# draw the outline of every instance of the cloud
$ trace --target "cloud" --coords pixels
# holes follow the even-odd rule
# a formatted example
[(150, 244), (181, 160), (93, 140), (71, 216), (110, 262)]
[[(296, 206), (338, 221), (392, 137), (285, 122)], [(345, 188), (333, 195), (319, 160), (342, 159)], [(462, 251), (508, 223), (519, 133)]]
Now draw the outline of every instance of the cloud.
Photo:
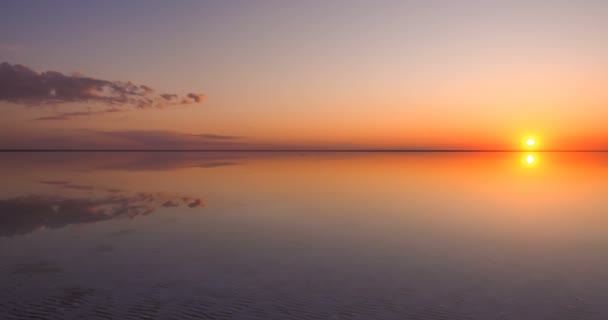
[(188, 95), (187, 93), (187, 98), (191, 99), (195, 102), (197, 103), (201, 103), (204, 101), (205, 97), (205, 95), (203, 94), (189, 93)]
[(35, 120), (67, 120), (71, 119), (75, 117), (88, 116), (110, 113), (122, 112), (123, 110), (114, 107), (106, 109), (95, 111), (86, 111), (66, 112), (56, 113), (55, 115), (36, 118)]
[(193, 199), (188, 205), (189, 208), (196, 208), (203, 207), (205, 206), (204, 202), (200, 199)]
[(0, 148), (5, 150), (10, 149), (79, 149), (88, 150), (92, 149), (133, 150), (212, 150), (259, 149), (266, 148), (270, 145), (255, 142), (245, 136), (210, 133), (189, 133), (166, 130), (115, 130), (67, 129), (52, 129), (47, 131), (33, 132), (22, 132), (0, 135)]
[(77, 184), (74, 184), (67, 181), (47, 180), (43, 181), (39, 181), (39, 183), (53, 186), (60, 187), (67, 189), (82, 190), (101, 190), (107, 192), (111, 192), (107, 189), (100, 189), (93, 186)]
[(165, 93), (160, 95), (162, 98), (168, 101), (176, 100), (178, 99), (178, 95), (176, 94), (169, 94)]
[(223, 135), (213, 134), (195, 134), (191, 136), (195, 136), (200, 137), (207, 139), (216, 140), (234, 140), (241, 139), (244, 137), (240, 136)]
[(130, 108), (135, 109), (164, 108), (195, 104), (201, 104), (206, 95), (198, 93), (192, 93), (182, 96), (172, 93), (157, 94), (155, 90), (145, 85), (138, 85), (131, 82), (110, 81), (88, 77), (75, 73), (68, 75), (53, 71), (37, 72), (25, 66), (17, 64), (13, 65), (5, 62), (0, 64), (0, 101), (32, 106), (53, 105), (80, 102), (95, 102), (113, 106), (109, 109), (98, 111), (64, 112), (53, 116), (39, 118), (38, 120), (64, 120), (82, 116), (89, 116), (121, 111)]
[(217, 148), (221, 149), (242, 147), (244, 144), (239, 141), (234, 141), (244, 138), (240, 136), (223, 135), (206, 133), (207, 134), (189, 134), (171, 131), (157, 130), (147, 130), (143, 131), (137, 130), (109, 131), (99, 131), (81, 130), (98, 137), (109, 137), (121, 140), (123, 145), (132, 146), (138, 148), (165, 149), (212, 149)]

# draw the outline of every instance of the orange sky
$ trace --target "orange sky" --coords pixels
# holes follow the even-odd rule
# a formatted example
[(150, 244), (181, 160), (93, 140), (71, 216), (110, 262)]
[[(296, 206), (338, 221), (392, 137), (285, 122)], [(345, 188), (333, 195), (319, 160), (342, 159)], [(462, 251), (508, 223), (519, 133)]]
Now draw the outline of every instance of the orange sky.
[[(7, 61), (7, 70), (21, 64), (40, 73), (51, 69), (65, 74), (59, 81), (84, 83), (78, 92), (63, 92), (42, 81), (35, 96), (18, 86), (21, 81), (8, 71), (0, 74), (0, 106), (5, 114), (0, 119), (0, 148), (275, 148), (344, 149), (354, 148), (389, 149), (520, 149), (522, 136), (535, 135), (539, 140), (538, 149), (608, 149), (608, 132), (603, 122), (607, 118), (608, 48), (605, 41), (608, 28), (608, 5), (597, 3), (573, 4), (551, 1), (516, 1), (505, 3), (394, 1), (367, 2), (351, 1), (291, 3), (264, 1), (257, 3), (221, 4), (205, 2), (174, 5), (151, 3), (142, 12), (136, 3), (125, 6), (118, 2), (97, 8), (73, 2), (27, 6), (14, 2), (0, 16), (5, 35), (0, 42), (0, 62)], [(111, 83), (132, 81), (155, 89), (154, 93), (141, 92), (127, 100), (100, 98), (82, 78)], [(153, 95), (154, 102), (144, 109), (136, 104)], [(203, 104), (189, 97), (188, 93), (206, 94)], [(163, 101), (162, 93), (178, 94), (177, 100)], [(52, 21), (39, 19), (47, 13), (55, 17)], [(106, 21), (117, 22), (107, 27)]]

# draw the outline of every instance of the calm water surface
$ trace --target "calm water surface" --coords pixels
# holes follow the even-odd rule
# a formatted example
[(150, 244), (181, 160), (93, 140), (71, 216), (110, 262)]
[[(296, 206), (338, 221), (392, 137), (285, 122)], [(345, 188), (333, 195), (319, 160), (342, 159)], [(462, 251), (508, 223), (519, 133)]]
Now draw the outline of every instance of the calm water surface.
[(0, 319), (535, 319), (608, 319), (608, 154), (591, 153), (483, 153), (321, 153), (0, 153)]

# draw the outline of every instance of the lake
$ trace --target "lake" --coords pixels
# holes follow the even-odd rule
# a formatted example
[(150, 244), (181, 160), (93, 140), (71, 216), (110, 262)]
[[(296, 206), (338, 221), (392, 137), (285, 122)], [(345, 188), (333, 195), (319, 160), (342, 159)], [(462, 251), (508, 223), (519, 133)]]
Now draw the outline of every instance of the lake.
[(520, 319), (608, 319), (606, 299), (608, 271), (608, 153), (488, 153), (224, 152), (113, 152), (35, 153), (0, 153), (0, 319)]

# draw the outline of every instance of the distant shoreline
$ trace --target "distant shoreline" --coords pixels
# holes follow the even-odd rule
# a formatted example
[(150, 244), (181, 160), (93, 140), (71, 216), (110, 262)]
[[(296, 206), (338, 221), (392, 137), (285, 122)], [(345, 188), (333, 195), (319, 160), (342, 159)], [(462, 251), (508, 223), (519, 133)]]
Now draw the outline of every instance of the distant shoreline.
[(500, 149), (491, 150), (479, 149), (334, 149), (286, 149), (282, 150), (276, 149), (0, 149), (0, 153), (11, 153), (26, 152), (33, 153), (38, 152), (42, 153), (47, 152), (64, 152), (73, 153), (96, 152), (197, 152), (201, 153), (210, 152), (232, 152), (253, 153), (257, 152), (270, 153), (298, 153), (302, 152), (315, 153), (518, 153), (533, 152), (537, 153), (558, 152), (599, 153), (604, 152), (608, 152), (608, 150), (566, 150), (522, 150)]

